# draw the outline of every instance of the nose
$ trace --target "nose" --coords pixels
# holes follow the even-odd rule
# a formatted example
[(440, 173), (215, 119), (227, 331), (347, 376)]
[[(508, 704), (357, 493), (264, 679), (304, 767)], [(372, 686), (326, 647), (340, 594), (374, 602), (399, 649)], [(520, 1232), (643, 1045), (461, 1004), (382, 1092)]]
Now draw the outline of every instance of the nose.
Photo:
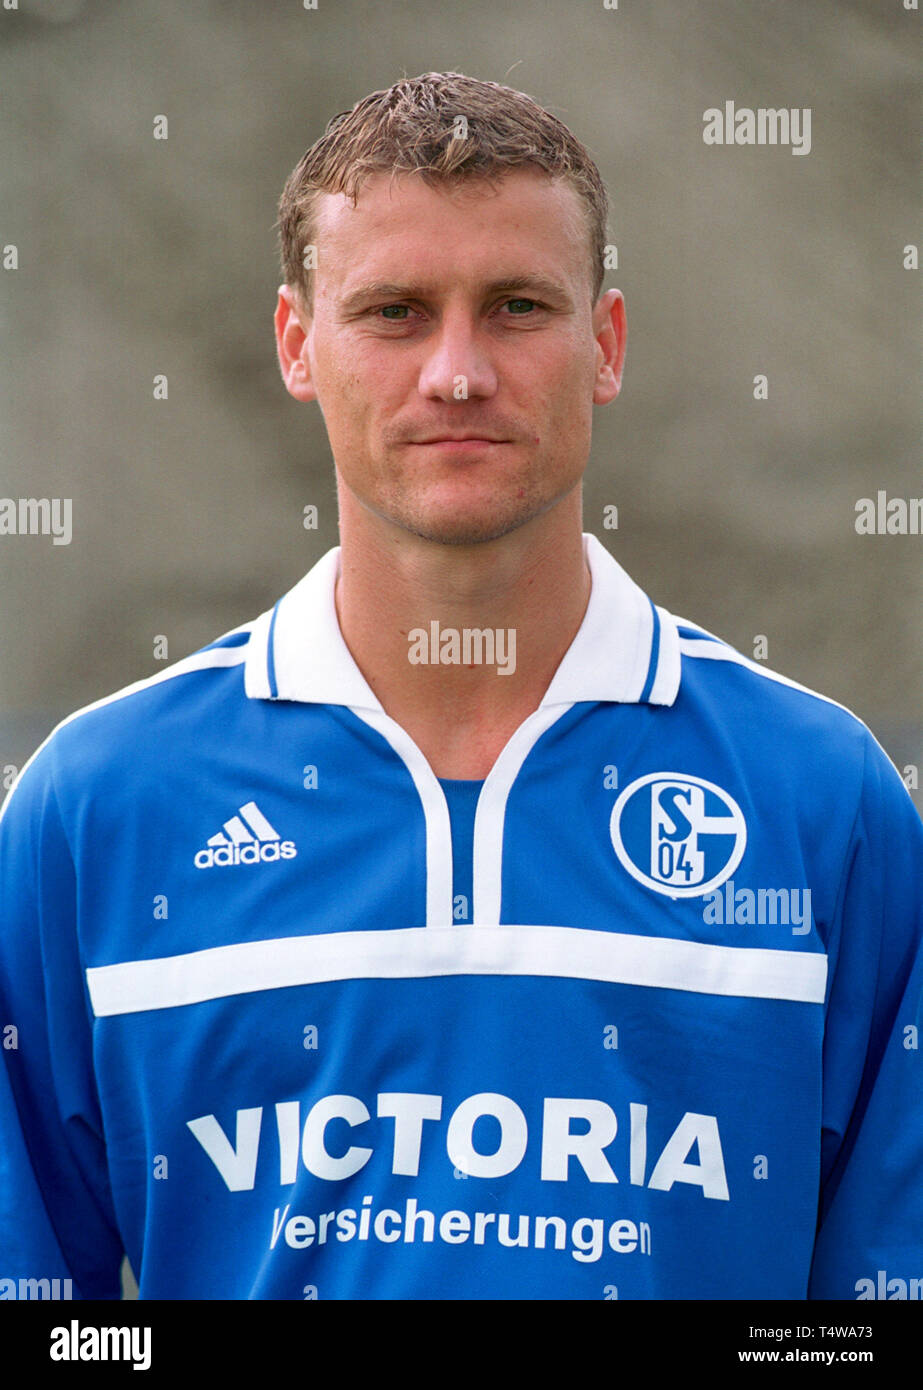
[(486, 346), (479, 334), (477, 325), (465, 311), (447, 313), (437, 328), (427, 338), (425, 360), (420, 371), (419, 390), (424, 397), (450, 402), (475, 397), (483, 399), (494, 395), (498, 387), (496, 371)]

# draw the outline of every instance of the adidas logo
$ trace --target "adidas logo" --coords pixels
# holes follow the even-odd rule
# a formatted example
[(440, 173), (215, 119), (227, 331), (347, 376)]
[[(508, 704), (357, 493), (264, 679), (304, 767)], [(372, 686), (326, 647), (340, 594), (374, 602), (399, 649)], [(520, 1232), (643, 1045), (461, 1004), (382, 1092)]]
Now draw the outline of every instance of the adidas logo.
[(251, 801), (242, 807), (223, 826), (223, 831), (212, 836), (207, 842), (207, 846), (196, 853), (193, 864), (199, 869), (244, 864), (250, 865), (294, 858), (298, 854), (294, 842), (287, 840), (283, 841), (277, 832), (260, 811), (255, 802)]

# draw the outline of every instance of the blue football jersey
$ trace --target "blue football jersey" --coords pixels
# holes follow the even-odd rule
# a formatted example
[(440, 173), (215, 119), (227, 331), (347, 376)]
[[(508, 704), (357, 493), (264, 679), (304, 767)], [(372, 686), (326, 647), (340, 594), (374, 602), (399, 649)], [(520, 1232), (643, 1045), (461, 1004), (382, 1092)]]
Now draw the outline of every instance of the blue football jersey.
[(409, 735), (384, 710), (343, 643), (333, 601), (340, 551), (332, 549), (272, 610), (186, 659), (65, 719), (26, 765), (4, 804), (0, 832), (0, 1298), (24, 1279), (70, 1279), (75, 1298), (117, 1298), (124, 1251), (145, 1299), (838, 1299), (923, 1297), (923, 1113), (919, 1046), (923, 827), (897, 772), (859, 719), (652, 603), (593, 536), (585, 537), (593, 588), (584, 620), (539, 706), (511, 737), (483, 783), (440, 781)]

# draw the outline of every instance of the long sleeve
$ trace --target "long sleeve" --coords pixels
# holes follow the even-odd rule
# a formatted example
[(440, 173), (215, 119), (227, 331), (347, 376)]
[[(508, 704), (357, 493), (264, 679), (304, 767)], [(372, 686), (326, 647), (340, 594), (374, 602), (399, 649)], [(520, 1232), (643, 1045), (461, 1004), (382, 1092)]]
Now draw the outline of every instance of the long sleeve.
[(898, 775), (876, 744), (869, 738), (863, 789), (833, 926), (832, 978), (825, 1035), (821, 1206), (809, 1296), (814, 1299), (907, 1298), (912, 1281), (923, 1279), (923, 1051), (921, 1045), (923, 966), (923, 826)]
[(0, 818), (0, 1216), (0, 1275), (5, 1279), (71, 1279), (73, 1298), (119, 1298), (122, 1250), (111, 1199), (103, 1134), (93, 1075), (91, 1031), (77, 937), (76, 874), (54, 791), (54, 739), (38, 753), (9, 795)]

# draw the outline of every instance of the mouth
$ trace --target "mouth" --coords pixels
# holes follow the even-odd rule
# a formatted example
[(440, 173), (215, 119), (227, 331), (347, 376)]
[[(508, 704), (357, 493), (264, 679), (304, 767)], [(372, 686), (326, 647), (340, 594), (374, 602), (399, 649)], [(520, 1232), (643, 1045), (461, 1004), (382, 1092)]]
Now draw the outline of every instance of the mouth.
[(460, 438), (447, 436), (442, 438), (437, 438), (415, 442), (414, 447), (428, 447), (450, 452), (461, 453), (475, 452), (490, 448), (494, 448), (512, 441), (492, 439), (488, 437), (468, 436)]

